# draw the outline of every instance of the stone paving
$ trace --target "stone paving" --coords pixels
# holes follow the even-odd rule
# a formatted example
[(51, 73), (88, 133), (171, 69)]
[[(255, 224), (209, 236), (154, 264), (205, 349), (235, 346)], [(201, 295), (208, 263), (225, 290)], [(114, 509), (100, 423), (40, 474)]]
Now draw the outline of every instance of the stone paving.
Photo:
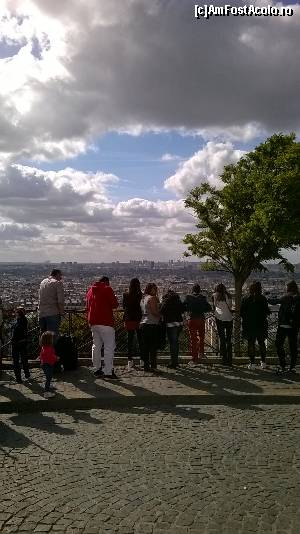
[(125, 367), (116, 369), (121, 379), (116, 382), (95, 379), (91, 368), (81, 367), (76, 371), (60, 375), (56, 379), (57, 394), (54, 399), (47, 400), (43, 399), (43, 374), (39, 368), (32, 370), (32, 383), (15, 384), (12, 370), (2, 372), (0, 379), (0, 411), (6, 413), (23, 410), (27, 411), (66, 408), (77, 408), (110, 407), (118, 404), (127, 405), (146, 404), (150, 403), (158, 405), (167, 398), (174, 403), (192, 401), (211, 404), (221, 400), (245, 402), (266, 402), (266, 396), (273, 402), (275, 397), (279, 398), (280, 403), (284, 401), (284, 396), (289, 403), (291, 396), (296, 403), (300, 402), (300, 375), (294, 375), (288, 374), (283, 377), (276, 376), (274, 369), (250, 371), (245, 367), (241, 368), (227, 369), (217, 365), (203, 365), (195, 367), (185, 365), (176, 371), (160, 366), (160, 374), (155, 376), (138, 369), (128, 372)]
[(9, 414), (1, 416), (0, 431), (0, 479), (1, 485), (0, 532), (88, 534), (96, 533), (135, 534), (251, 534), (300, 534), (300, 424), (299, 409), (296, 405), (284, 406), (172, 406), (162, 404), (159, 409), (148, 407), (117, 408), (110, 410), (43, 412), (32, 414)]

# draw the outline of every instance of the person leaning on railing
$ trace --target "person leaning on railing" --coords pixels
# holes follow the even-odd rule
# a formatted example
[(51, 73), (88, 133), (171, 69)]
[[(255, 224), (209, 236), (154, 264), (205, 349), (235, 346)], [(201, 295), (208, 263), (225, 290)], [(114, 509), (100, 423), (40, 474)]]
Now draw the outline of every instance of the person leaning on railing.
[(298, 286), (295, 281), (292, 281), (287, 284), (287, 292), (285, 296), (280, 299), (280, 306), (278, 314), (278, 327), (276, 337), (276, 347), (279, 360), (279, 366), (277, 370), (277, 374), (281, 374), (285, 372), (286, 368), (286, 356), (284, 348), (285, 339), (288, 337), (290, 353), (290, 365), (289, 372), (296, 373), (297, 356), (298, 348), (298, 335), (300, 323), (300, 298)]
[(242, 328), (243, 336), (247, 339), (248, 345), (248, 354), (250, 362), (248, 366), (249, 370), (255, 370), (255, 349), (256, 341), (258, 342), (261, 362), (260, 363), (262, 369), (266, 369), (266, 348), (265, 341), (268, 336), (268, 322), (267, 317), (271, 314), (266, 297), (262, 293), (261, 283), (255, 280), (249, 287), (249, 295), (242, 300), (241, 308)]
[(140, 326), (142, 345), (142, 353), (144, 364), (144, 371), (150, 371), (155, 372), (157, 369), (157, 353), (159, 342), (159, 329), (160, 315), (158, 294), (158, 290), (155, 283), (149, 283), (146, 287), (141, 303), (142, 317)]
[(231, 295), (228, 293), (224, 284), (220, 283), (215, 288), (213, 295), (213, 308), (215, 316), (217, 329), (220, 342), (220, 352), (222, 360), (222, 364), (226, 366), (232, 366), (232, 336), (233, 326), (232, 303)]
[(211, 306), (204, 295), (201, 294), (200, 284), (195, 284), (192, 289), (192, 293), (186, 296), (184, 303), (186, 311), (189, 316), (188, 326), (190, 339), (190, 349), (193, 363), (200, 363), (204, 355), (205, 325), (205, 313), (206, 313), (212, 310)]
[(16, 309), (15, 316), (16, 318), (13, 324), (12, 333), (12, 354), (15, 378), (17, 383), (22, 383), (21, 372), (21, 363), (22, 365), (25, 377), (28, 380), (30, 377), (30, 373), (28, 361), (27, 348), (28, 326), (28, 322), (25, 314), (25, 310), (21, 307)]
[(142, 316), (142, 312), (140, 304), (142, 297), (142, 292), (140, 286), (140, 282), (138, 278), (133, 278), (130, 282), (129, 291), (123, 294), (124, 323), (125, 328), (127, 332), (128, 361), (128, 371), (133, 367), (133, 345), (135, 334), (137, 338), (140, 355), (141, 357), (141, 332), (139, 327)]
[(169, 289), (162, 299), (162, 303), (160, 309), (163, 319), (166, 325), (166, 330), (170, 348), (170, 361), (167, 367), (175, 369), (179, 364), (179, 339), (183, 326), (183, 317), (182, 315), (185, 310), (185, 307), (178, 294), (174, 290)]
[(64, 290), (62, 280), (62, 272), (58, 269), (53, 269), (50, 274), (50, 276), (46, 278), (41, 282), (39, 292), (39, 321), (41, 332), (50, 331), (54, 332), (54, 341), (56, 340), (59, 334), (59, 330), (61, 319), (64, 313)]

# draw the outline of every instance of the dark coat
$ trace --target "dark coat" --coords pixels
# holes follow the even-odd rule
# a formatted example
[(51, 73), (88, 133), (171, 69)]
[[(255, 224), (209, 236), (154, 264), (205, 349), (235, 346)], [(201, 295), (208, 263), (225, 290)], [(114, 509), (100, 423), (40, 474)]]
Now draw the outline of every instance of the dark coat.
[(298, 329), (300, 325), (300, 296), (288, 294), (281, 298), (280, 302), (280, 306), (278, 314), (278, 325), (288, 325), (294, 328)]
[(248, 339), (249, 338), (263, 337), (265, 340), (268, 336), (268, 323), (267, 318), (270, 313), (267, 300), (265, 296), (261, 295), (256, 297), (252, 296), (245, 297), (242, 301), (241, 308), (242, 328), (243, 332), (243, 336)]
[(28, 329), (28, 322), (26, 316), (21, 316), (23, 317), (18, 317), (13, 325), (12, 334), (12, 344), (15, 346), (19, 345), (26, 346), (27, 341)]
[(134, 321), (138, 322), (141, 321), (142, 317), (142, 312), (140, 304), (141, 302), (142, 297), (142, 293), (135, 295), (133, 295), (129, 293), (124, 293), (123, 296), (124, 321)]
[(163, 297), (161, 306), (160, 311), (163, 317), (164, 322), (166, 323), (179, 322), (183, 322), (182, 314), (185, 310), (185, 307), (178, 294), (174, 292), (168, 293)]
[(191, 319), (195, 319), (204, 318), (204, 314), (212, 310), (211, 306), (208, 302), (206, 297), (204, 295), (192, 293), (192, 294), (186, 296), (184, 303), (186, 311), (189, 313)]

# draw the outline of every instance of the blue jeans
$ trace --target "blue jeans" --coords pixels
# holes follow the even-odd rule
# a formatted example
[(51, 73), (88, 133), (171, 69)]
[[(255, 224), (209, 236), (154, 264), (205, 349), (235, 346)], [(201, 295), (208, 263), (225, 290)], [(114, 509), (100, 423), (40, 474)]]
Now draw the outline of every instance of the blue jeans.
[(182, 326), (175, 326), (171, 327), (167, 327), (167, 335), (170, 347), (170, 350), (171, 364), (176, 366), (178, 365), (179, 345), (179, 337), (182, 330)]
[(41, 331), (41, 333), (43, 333), (47, 331), (50, 331), (54, 333), (54, 340), (55, 338), (55, 341), (59, 334), (59, 330), (61, 319), (61, 315), (57, 314), (59, 315), (57, 315), (42, 317), (39, 319), (39, 323)]
[(50, 391), (51, 379), (52, 381), (53, 373), (53, 366), (45, 363), (45, 364), (42, 365), (42, 368), (44, 372), (46, 380), (45, 383), (45, 390), (46, 392)]

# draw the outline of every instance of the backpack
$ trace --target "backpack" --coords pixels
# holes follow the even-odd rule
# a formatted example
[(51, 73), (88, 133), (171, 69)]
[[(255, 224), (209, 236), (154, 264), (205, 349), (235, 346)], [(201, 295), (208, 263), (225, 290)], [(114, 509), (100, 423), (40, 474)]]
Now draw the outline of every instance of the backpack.
[(61, 369), (61, 366), (63, 366), (64, 371), (70, 371), (76, 369), (78, 365), (78, 351), (75, 337), (64, 334), (64, 335), (60, 336), (57, 341), (55, 345), (55, 351), (57, 355), (60, 359), (57, 366)]

